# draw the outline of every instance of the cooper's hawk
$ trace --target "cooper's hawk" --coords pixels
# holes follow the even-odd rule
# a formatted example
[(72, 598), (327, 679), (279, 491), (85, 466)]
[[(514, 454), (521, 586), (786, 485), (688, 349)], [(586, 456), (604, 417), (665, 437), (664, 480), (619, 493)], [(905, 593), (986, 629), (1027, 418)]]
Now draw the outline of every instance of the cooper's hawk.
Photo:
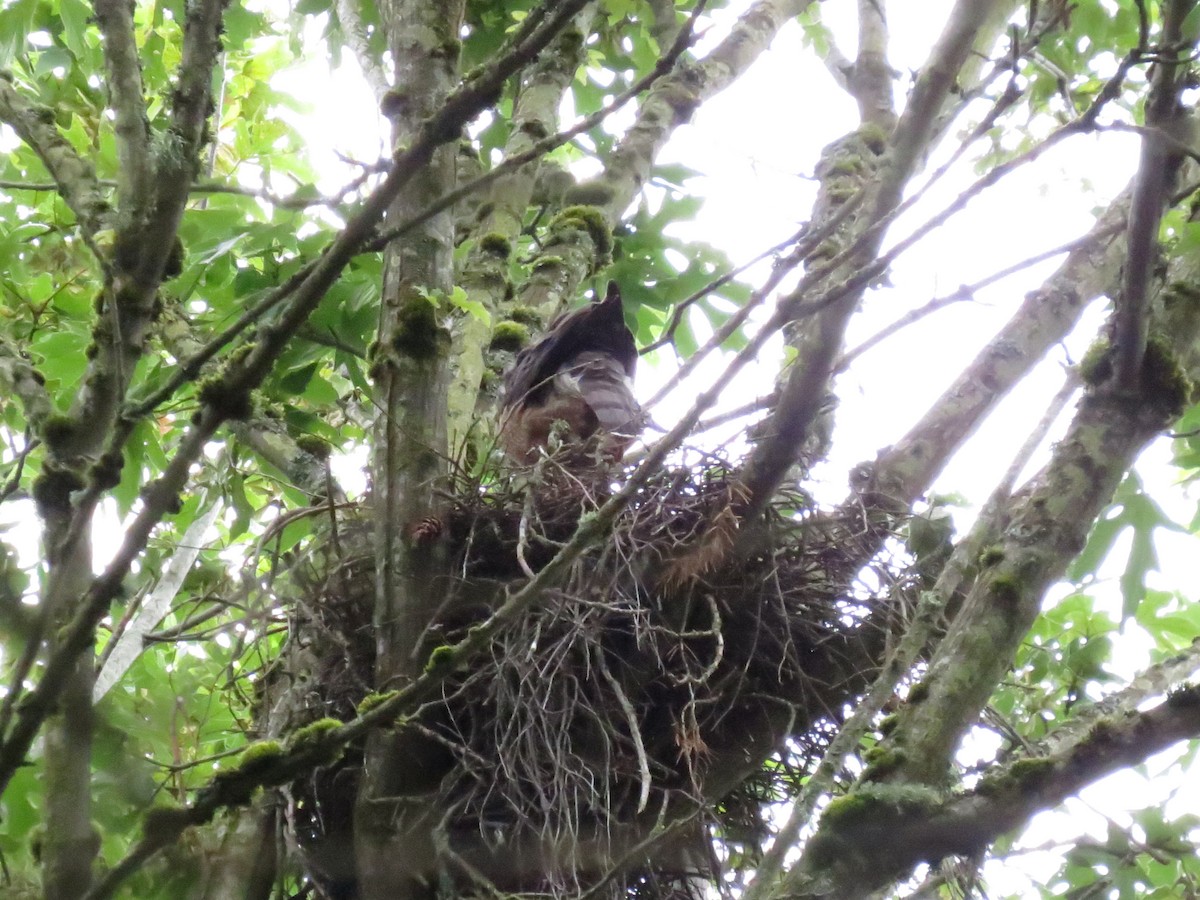
[(619, 460), (635, 438), (642, 424), (641, 410), (630, 389), (638, 356), (633, 336), (624, 321), (623, 304), (617, 283), (610, 282), (604, 299), (558, 317), (545, 336), (519, 353), (512, 369), (506, 374), (499, 443), (511, 461), (530, 465), (551, 442), (551, 435), (558, 435), (574, 463), (605, 460), (611, 462)]

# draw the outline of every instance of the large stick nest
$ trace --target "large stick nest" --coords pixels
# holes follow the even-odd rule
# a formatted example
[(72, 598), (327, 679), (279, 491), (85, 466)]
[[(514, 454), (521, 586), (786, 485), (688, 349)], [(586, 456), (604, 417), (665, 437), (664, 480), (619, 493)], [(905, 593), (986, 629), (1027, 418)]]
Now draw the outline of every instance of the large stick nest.
[[(523, 846), (540, 848), (519, 868), (538, 867), (540, 884), (531, 887), (527, 874), (502, 887), (513, 891), (578, 886), (580, 870), (599, 871), (611, 865), (571, 858), (570, 848), (587, 845), (595, 855), (595, 838), (661, 812), (682, 795), (706, 809), (726, 846), (750, 852), (763, 835), (762, 806), (781, 797), (778, 780), (795, 777), (872, 672), (894, 623), (878, 597), (894, 588), (895, 574), (883, 567), (869, 574), (857, 570), (859, 525), (815, 515), (803, 495), (780, 497), (752, 533), (737, 526), (738, 482), (718, 459), (704, 464), (664, 471), (648, 483), (621, 516), (609, 539), (580, 557), (560, 584), (490, 644), (489, 652), (447, 682), (442, 700), (423, 709), (419, 731), (446, 759), (433, 807), (443, 810), (441, 848), (467, 871), (502, 880), (480, 857), (479, 846), (511, 856)], [(446, 542), (453, 562), (441, 612), (426, 634), (422, 654), (458, 639), (502, 602), (506, 591), (550, 560), (585, 515), (605, 499), (608, 486), (549, 463), (518, 479), (458, 485), (444, 520), (419, 523), (411, 538)], [(272, 732), (326, 715), (348, 718), (373, 683), (374, 645), (371, 623), (374, 569), (367, 528), (351, 521), (341, 526), (340, 556), (331, 556), (329, 540), (297, 574), (303, 589), (293, 612), (292, 635), (270, 695)], [(323, 846), (344, 844), (351, 820), (361, 752), (292, 790), (292, 825), (311, 866), (320, 869)], [(709, 767), (744, 741), (747, 717), (769, 705), (794, 711), (793, 733), (771, 774), (750, 778), (726, 797), (711, 797)]]

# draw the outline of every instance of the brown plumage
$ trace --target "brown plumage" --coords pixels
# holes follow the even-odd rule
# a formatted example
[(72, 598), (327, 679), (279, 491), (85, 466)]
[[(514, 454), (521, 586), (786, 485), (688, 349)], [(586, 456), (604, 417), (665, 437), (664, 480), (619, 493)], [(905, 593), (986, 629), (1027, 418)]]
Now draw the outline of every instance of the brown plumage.
[(560, 431), (563, 443), (573, 448), (572, 459), (618, 461), (634, 440), (641, 426), (641, 410), (630, 389), (638, 356), (633, 336), (625, 323), (619, 287), (611, 281), (604, 299), (558, 317), (545, 336), (519, 353), (513, 367), (506, 376), (499, 442), (509, 459), (520, 464), (532, 464), (549, 444), (555, 422), (563, 422)]

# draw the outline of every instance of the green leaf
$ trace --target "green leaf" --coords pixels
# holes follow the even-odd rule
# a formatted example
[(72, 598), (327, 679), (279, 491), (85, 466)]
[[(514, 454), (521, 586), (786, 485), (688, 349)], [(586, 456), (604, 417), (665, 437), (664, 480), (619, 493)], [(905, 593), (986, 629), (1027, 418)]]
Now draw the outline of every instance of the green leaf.
[(225, 487), (225, 498), (235, 512), (235, 516), (228, 529), (227, 538), (231, 541), (246, 533), (256, 511), (245, 492), (245, 481), (240, 472), (232, 471)]
[(1181, 28), (1181, 34), (1186, 42), (1194, 42), (1200, 33), (1200, 6), (1194, 6), (1184, 19)]
[(8, 67), (16, 56), (24, 50), (28, 33), (32, 31), (38, 10), (38, 0), (17, 0), (0, 8), (0, 68)]
[(314, 362), (294, 368), (285, 375), (278, 379), (277, 383), (280, 388), (290, 394), (297, 395), (305, 391), (320, 364)]
[(490, 313), (481, 302), (469, 299), (465, 290), (460, 287), (455, 286), (448, 298), (451, 304), (486, 325), (490, 328), (492, 318)]
[(1132, 533), (1131, 546), (1120, 581), (1123, 600), (1123, 615), (1127, 617), (1135, 614), (1146, 593), (1146, 575), (1159, 566), (1154, 543), (1154, 532), (1160, 528), (1182, 532), (1183, 528), (1170, 519), (1158, 504), (1144, 492), (1139, 478), (1132, 472), (1119, 487), (1114, 496), (1114, 503), (1094, 526), (1083, 551), (1068, 569), (1068, 577), (1077, 582), (1096, 573), (1113, 548), (1119, 534), (1128, 528)]
[(689, 319), (689, 314), (685, 314), (679, 323), (675, 331), (672, 343), (680, 358), (687, 359), (697, 351), (699, 346)]
[(74, 387), (80, 380), (86, 368), (87, 362), (85, 351), (90, 338), (84, 333), (67, 330), (39, 334), (32, 343), (31, 348), (39, 361), (39, 369), (46, 378), (58, 386)]
[(337, 388), (326, 378), (317, 378), (309, 381), (303, 392), (304, 399), (309, 403), (319, 406), (326, 406), (335, 404), (340, 398)]
[(59, 0), (59, 14), (63, 23), (64, 40), (67, 46), (77, 58), (82, 58), (86, 50), (84, 35), (91, 15), (91, 8), (81, 0)]
[(1100, 564), (1107, 556), (1125, 525), (1119, 515), (1104, 514), (1093, 527), (1087, 539), (1084, 549), (1068, 568), (1067, 577), (1076, 583), (1088, 576), (1095, 574)]
[(1130, 552), (1125, 569), (1120, 579), (1120, 584), (1123, 598), (1122, 615), (1127, 618), (1135, 614), (1145, 595), (1146, 589), (1145, 579), (1148, 572), (1159, 567), (1152, 537), (1152, 530), (1135, 528)]

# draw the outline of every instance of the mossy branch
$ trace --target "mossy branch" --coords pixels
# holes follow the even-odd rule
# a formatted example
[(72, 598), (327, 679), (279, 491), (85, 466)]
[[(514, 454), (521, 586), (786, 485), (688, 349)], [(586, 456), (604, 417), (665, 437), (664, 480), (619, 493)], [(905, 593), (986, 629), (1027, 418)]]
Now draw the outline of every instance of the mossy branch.
[(1046, 587), (1061, 575), (1085, 541), (1088, 528), (1145, 442), (1169, 421), (1170, 415), (1119, 407), (1102, 396), (1085, 400), (1068, 437), (1060, 443), (1050, 464), (1006, 514), (1011, 523), (996, 546), (1002, 554), (998, 562), (984, 570), (963, 601), (963, 608), (932, 660), (924, 679), (929, 695), (920, 703), (904, 708), (898, 728), (887, 740), (906, 750), (908, 761), (886, 779), (937, 783), (944, 777), (954, 745), (978, 714), (1011, 662), (1017, 647), (1036, 616)]
[[(198, 165), (198, 157), (210, 104), (210, 87), (220, 48), (222, 0), (202, 0), (188, 7), (182, 60), (173, 97), (173, 124), (151, 154), (133, 31), (132, 8), (105, 2), (98, 10), (105, 46), (122, 168), (117, 185), (122, 200), (111, 246), (102, 251), (107, 276), (98, 298), (88, 365), (69, 414), (86, 428), (77, 428), (78, 437), (71, 449), (77, 458), (96, 460), (104, 443), (128, 430), (118, 423), (120, 407), (145, 346), (145, 335), (158, 309), (157, 292), (165, 273), (181, 253), (176, 234)], [(65, 554), (85, 528), (81, 509), (61, 543)], [(96, 485), (93, 494), (112, 485)], [(119, 443), (112, 454), (120, 454)]]
[(220, 809), (248, 805), (262, 788), (283, 785), (320, 766), (330, 764), (339, 758), (346, 743), (337, 737), (341, 726), (337, 720), (321, 719), (293, 732), (285, 745), (275, 741), (263, 741), (247, 746), (233, 766), (217, 774), (198, 793), (196, 802), (187, 807), (161, 807), (148, 810), (143, 822), (143, 837), (117, 865), (110, 870), (84, 895), (86, 900), (100, 900), (111, 897), (120, 885), (160, 851), (174, 844), (188, 828), (208, 823)]
[[(110, 208), (105, 192), (90, 163), (81, 157), (56, 127), (54, 110), (37, 104), (23, 96), (8, 72), (0, 72), (0, 120), (8, 124), (37, 155), (49, 173), (60, 195), (74, 214), (85, 239), (94, 250), (93, 237), (105, 228)], [(103, 256), (97, 252), (97, 257), (103, 261)]]
[[(494, 355), (486, 352), (493, 329), (501, 327), (508, 318), (503, 308), (514, 295), (509, 277), (509, 260), (514, 244), (520, 236), (542, 165), (530, 163), (495, 180), (473, 216), (473, 224), (467, 229), (460, 228), (456, 240), (472, 240), (472, 247), (459, 278), (470, 302), (481, 304), (487, 316), (460, 315), (454, 333), (454, 356), (458, 361), (448, 393), (450, 447), (460, 446), (476, 417), (481, 385), (496, 368)], [(586, 57), (585, 35), (596, 13), (596, 5), (586, 6), (531, 69), (514, 101), (512, 126), (503, 152), (507, 160), (529, 152), (539, 141), (559, 131), (558, 114), (564, 94)]]
[(802, 898), (829, 898), (866, 895), (909, 873), (920, 862), (934, 862), (949, 855), (972, 856), (982, 852), (999, 837), (1024, 825), (1037, 813), (1050, 808), (1112, 772), (1141, 763), (1179, 741), (1200, 736), (1200, 689), (1187, 685), (1167, 695), (1163, 703), (1147, 711), (1129, 710), (1093, 721), (1087, 731), (1050, 755), (1021, 758), (986, 773), (975, 789), (943, 799), (935, 793), (898, 785), (876, 785), (853, 793), (831, 804), (800, 862), (785, 883), (787, 896)]
[(0, 394), (16, 397), (22, 404), (27, 424), (33, 433), (40, 434), (43, 424), (52, 414), (53, 404), (45, 385), (45, 379), (32, 363), (21, 354), (9, 341), (0, 339)]
[(991, 546), (989, 563), (979, 574), (922, 679), (926, 697), (900, 711), (898, 727), (885, 740), (905, 751), (907, 762), (886, 775), (883, 780), (937, 783), (944, 778), (955, 743), (978, 714), (999, 681), (1038, 612), (1045, 589), (1060, 576), (1084, 544), (1088, 529), (1145, 443), (1180, 414), (1190, 400), (1192, 377), (1200, 372), (1200, 359), (1193, 342), (1200, 323), (1200, 305), (1185, 300), (1168, 308), (1162, 324), (1171, 336), (1153, 339), (1143, 368), (1141, 394), (1131, 399), (1110, 382), (1103, 382), (1085, 395), (1067, 435), (1056, 446), (1050, 461), (1012, 501), (977, 523), (973, 531), (985, 535), (973, 544)]
[(926, 595), (921, 601), (915, 616), (899, 645), (884, 663), (873, 684), (858, 703), (853, 714), (844, 722), (797, 798), (787, 820), (779, 830), (771, 847), (766, 853), (745, 893), (745, 900), (767, 900), (776, 893), (779, 878), (785, 870), (786, 859), (794, 850), (802, 832), (809, 824), (818, 802), (832, 787), (847, 758), (853, 753), (888, 700), (894, 695), (895, 687), (908, 672), (932, 633), (942, 608), (933, 595)]
[[(1184, 291), (1175, 291), (1182, 299), (1166, 305), (1169, 319), (1161, 324), (1173, 337), (1183, 361), (1176, 361), (1163, 338), (1150, 343), (1164, 360), (1143, 370), (1148, 392), (1137, 400), (1120, 399), (1105, 381), (1082, 405), (1069, 434), (1058, 446), (1051, 462), (1012, 503), (1003, 487), (991, 501), (930, 596), (939, 611), (965, 582), (970, 589), (921, 681), (910, 690), (907, 704), (893, 717), (858, 787), (837, 811), (871, 807), (900, 791), (943, 786), (953, 747), (995, 687), (1038, 610), (1045, 587), (1058, 576), (1083, 544), (1086, 532), (1140, 447), (1185, 406), (1191, 385), (1180, 367), (1200, 371), (1192, 339), (1200, 312)], [(840, 830), (851, 825), (858, 840), (872, 828), (838, 815), (827, 821), (786, 883), (799, 896), (822, 896), (832, 883), (835, 894), (864, 892), (906, 874), (916, 862), (953, 852), (973, 852), (1057, 799), (1022, 793), (1002, 828), (995, 809), (980, 817), (979, 823), (993, 822), (980, 844), (949, 849), (939, 842), (962, 830), (963, 822), (942, 823), (943, 805), (924, 801), (887, 819), (892, 827), (911, 820), (922, 824), (913, 830), (911, 850), (880, 867), (875, 855), (871, 866), (886, 873), (864, 875)], [(1085, 713), (1084, 726), (1074, 726), (1050, 747), (1057, 753), (1083, 730), (1095, 737), (1092, 719), (1136, 714), (1132, 708), (1152, 691), (1190, 674), (1196, 667), (1195, 653), (1185, 654), (1144, 678), (1138, 688), (1102, 711)], [(1057, 800), (1099, 774), (1080, 775), (1072, 763), (1057, 768), (1041, 761), (1027, 763), (1028, 772), (1053, 773), (1053, 785), (1073, 778)], [(1006, 779), (988, 781), (989, 804)], [(978, 560), (977, 569), (957, 557), (964, 551)], [(930, 830), (929, 821), (938, 823), (940, 838)], [(929, 631), (917, 629), (923, 642)]]

